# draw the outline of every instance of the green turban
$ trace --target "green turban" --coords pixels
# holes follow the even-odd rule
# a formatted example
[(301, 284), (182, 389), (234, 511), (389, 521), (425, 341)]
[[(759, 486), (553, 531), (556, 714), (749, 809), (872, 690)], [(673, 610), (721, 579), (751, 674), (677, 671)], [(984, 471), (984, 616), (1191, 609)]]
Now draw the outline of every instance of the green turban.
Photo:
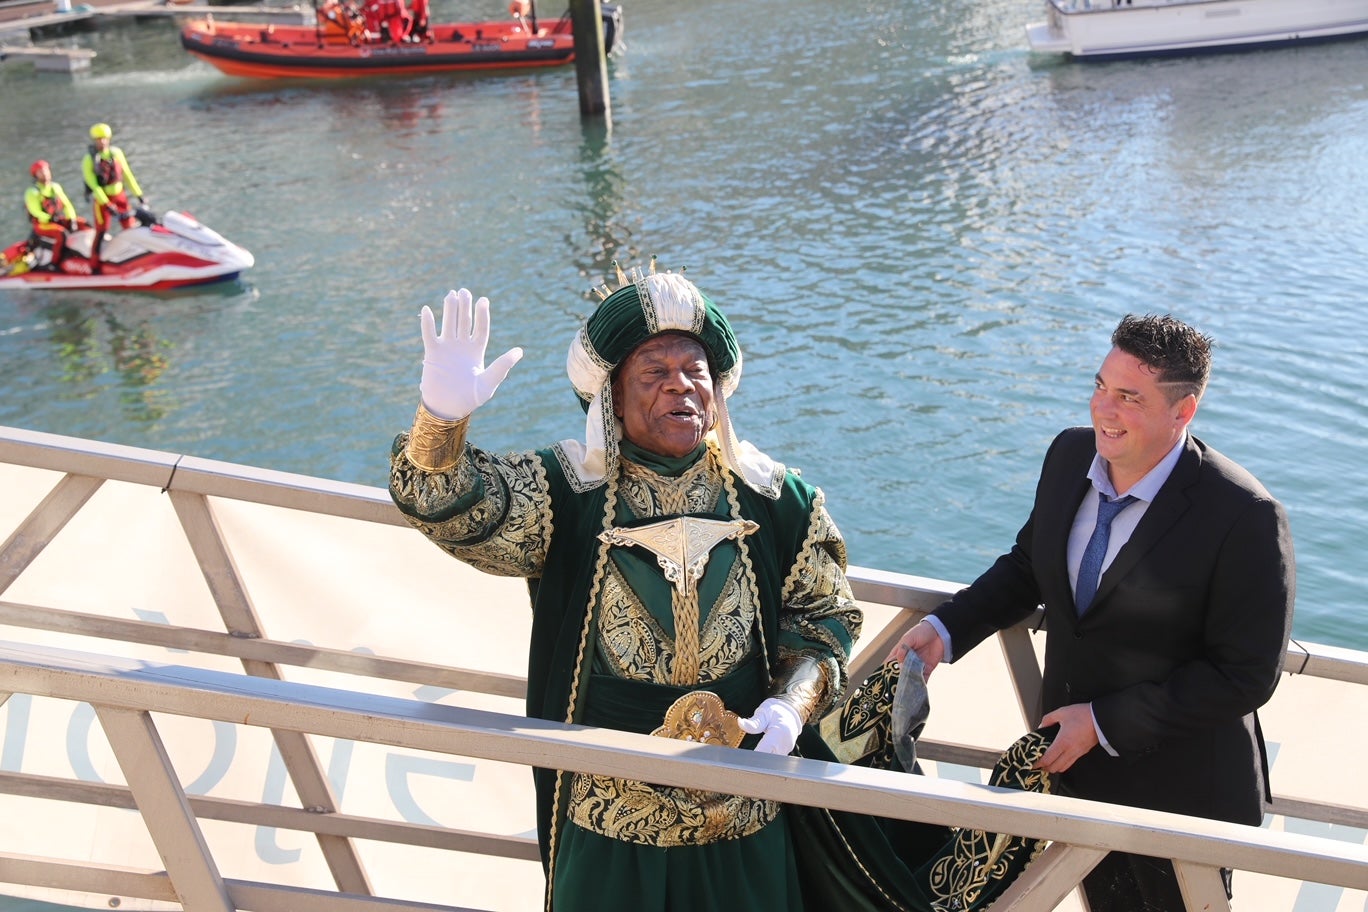
[(641, 277), (609, 294), (584, 324), (571, 348), (566, 366), (573, 386), (586, 407), (610, 377), (614, 369), (645, 341), (661, 332), (673, 331), (686, 333), (696, 338), (703, 346), (709, 358), (709, 365), (723, 395), (728, 397), (739, 384), (742, 361), (741, 351), (728, 320), (712, 301), (681, 275), (666, 273)]
[(696, 338), (705, 349), (716, 386), (717, 422), (709, 436), (719, 447), (724, 463), (755, 489), (776, 497), (784, 469), (749, 444), (737, 441), (725, 402), (739, 385), (743, 356), (729, 322), (716, 305), (681, 274), (665, 273), (643, 275), (634, 269), (621, 287), (606, 296), (576, 335), (567, 357), (567, 374), (587, 414), (585, 442), (563, 441), (560, 446), (561, 459), (574, 486), (582, 490), (597, 487), (616, 465), (622, 432), (613, 410), (611, 384), (613, 371), (643, 342), (663, 332), (683, 332)]

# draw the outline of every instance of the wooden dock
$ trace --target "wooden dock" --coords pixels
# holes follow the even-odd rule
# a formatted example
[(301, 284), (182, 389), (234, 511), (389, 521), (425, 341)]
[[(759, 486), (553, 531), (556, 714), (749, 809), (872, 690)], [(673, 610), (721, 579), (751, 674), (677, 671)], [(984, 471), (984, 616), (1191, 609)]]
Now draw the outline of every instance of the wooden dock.
[(0, 44), (13, 44), (18, 36), (28, 35), (36, 37), (49, 28), (90, 21), (98, 22), (103, 19), (146, 18), (161, 17), (243, 19), (272, 22), (313, 22), (312, 6), (296, 3), (289, 6), (267, 7), (251, 5), (208, 5), (197, 3), (178, 4), (157, 0), (133, 0), (129, 2), (83, 4), (65, 11), (53, 11), (53, 2), (33, 3), (28, 0), (0, 0), (0, 13), (13, 8), (20, 2), (24, 9), (46, 9), (18, 18), (6, 18), (0, 14)]
[(95, 10), (95, 17), (114, 18), (154, 18), (159, 17), (241, 19), (254, 21), (311, 24), (315, 19), (313, 7), (296, 4), (286, 7), (240, 6), (157, 3), (138, 3), (115, 7), (107, 7)]
[(16, 45), (0, 44), (0, 62), (12, 59), (31, 60), (37, 70), (69, 73), (89, 69), (96, 52), (88, 49), (72, 48), (43, 47), (28, 45)]
[[(48, 29), (92, 20), (166, 17), (193, 18), (248, 19), (255, 21), (309, 24), (314, 20), (313, 8), (297, 4), (285, 7), (235, 6), (167, 3), (162, 0), (135, 0), (135, 2), (96, 6), (83, 5), (79, 8), (56, 12), (45, 12), (7, 20), (0, 18), (0, 61), (31, 61), (37, 70), (70, 73), (89, 70), (96, 52), (88, 49), (33, 45)], [(0, 7), (13, 8), (16, 0), (0, 0)]]

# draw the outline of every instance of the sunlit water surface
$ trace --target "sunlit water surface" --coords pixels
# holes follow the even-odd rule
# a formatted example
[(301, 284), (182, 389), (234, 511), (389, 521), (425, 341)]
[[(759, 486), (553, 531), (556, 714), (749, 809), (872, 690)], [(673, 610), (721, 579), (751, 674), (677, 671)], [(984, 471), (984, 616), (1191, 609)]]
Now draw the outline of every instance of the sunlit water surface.
[[(573, 69), (310, 84), (231, 80), (180, 51), (173, 24), (156, 19), (58, 39), (98, 51), (91, 73), (68, 78), (12, 62), (0, 67), (0, 186), (6, 243), (27, 230), (19, 201), (31, 159), (47, 157), (69, 191), (80, 191), (78, 164), (90, 123), (108, 120), (156, 208), (182, 207), (255, 253), (258, 265), (236, 284), (172, 295), (0, 293), (0, 423), (380, 486), (390, 440), (412, 417), (419, 371), (418, 309), (462, 283), (494, 301), (494, 353), (521, 344), (528, 354), (473, 425), (472, 439), (491, 450), (523, 449), (583, 432), (564, 370), (565, 350), (612, 258), (682, 268), (730, 314), (746, 353), (745, 379), (731, 405), (741, 434), (823, 487), (857, 565), (967, 582), (1008, 546), (1028, 511), (1043, 448), (1062, 426), (1087, 422), (1087, 399), (1111, 329), (1125, 312), (1172, 312), (1217, 337), (1215, 376), (1194, 431), (1253, 471), (1288, 507), (1298, 548), (1297, 636), (1368, 650), (1365, 457), (1368, 342), (1361, 315), (1368, 297), (1368, 42), (1177, 60), (1078, 66), (1029, 55), (1021, 27), (1038, 13), (1034, 2), (865, 3), (632, 0), (626, 11), (627, 51), (609, 64), (612, 129), (580, 120)], [(500, 14), (502, 8), (437, 5), (443, 18)]]

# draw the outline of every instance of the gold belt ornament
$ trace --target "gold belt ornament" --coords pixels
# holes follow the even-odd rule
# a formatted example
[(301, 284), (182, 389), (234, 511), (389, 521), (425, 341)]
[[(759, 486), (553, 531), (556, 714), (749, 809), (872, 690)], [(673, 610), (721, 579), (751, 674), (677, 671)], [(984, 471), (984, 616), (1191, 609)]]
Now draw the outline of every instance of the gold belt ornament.
[(721, 698), (709, 691), (693, 691), (678, 698), (667, 710), (662, 725), (653, 731), (651, 735), (706, 744), (733, 747), (738, 747), (745, 733), (740, 728), (738, 715), (727, 710)]
[(644, 547), (655, 555), (666, 579), (674, 585), (672, 604), (675, 633), (675, 656), (671, 684), (686, 686), (697, 683), (700, 663), (698, 585), (713, 549), (722, 541), (738, 539), (759, 530), (759, 524), (747, 519), (721, 520), (681, 516), (645, 525), (628, 528), (616, 527), (601, 532), (598, 538), (611, 545)]

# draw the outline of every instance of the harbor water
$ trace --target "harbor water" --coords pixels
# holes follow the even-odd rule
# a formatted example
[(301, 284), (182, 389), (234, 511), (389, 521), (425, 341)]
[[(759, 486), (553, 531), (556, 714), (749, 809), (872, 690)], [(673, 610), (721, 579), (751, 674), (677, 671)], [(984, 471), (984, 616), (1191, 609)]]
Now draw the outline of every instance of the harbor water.
[[(1230, 55), (1084, 65), (1028, 54), (1022, 27), (1043, 12), (1034, 0), (872, 2), (629, 0), (624, 51), (609, 64), (612, 125), (580, 119), (574, 69), (315, 83), (233, 80), (183, 54), (172, 21), (149, 18), (48, 40), (96, 50), (91, 71), (68, 77), (8, 61), (0, 69), (0, 225), (7, 244), (28, 230), (20, 202), (31, 160), (44, 157), (83, 210), (79, 164), (91, 123), (109, 122), (155, 209), (182, 208), (254, 253), (258, 264), (237, 283), (173, 294), (0, 292), (0, 424), (383, 486), (390, 438), (409, 423), (418, 396), (420, 308), (462, 284), (493, 301), (492, 356), (516, 344), (528, 353), (471, 428), (474, 442), (502, 452), (583, 434), (582, 416), (563, 372), (567, 345), (615, 260), (683, 269), (730, 314), (745, 352), (745, 374), (731, 407), (740, 433), (824, 489), (855, 565), (968, 582), (1006, 548), (1028, 513), (1041, 455), (1059, 428), (1087, 422), (1091, 382), (1123, 313), (1174, 313), (1216, 337), (1214, 378), (1193, 427), (1198, 436), (1251, 469), (1288, 508), (1297, 544), (1297, 637), (1367, 650), (1368, 338), (1362, 315), (1368, 292), (1368, 41)], [(502, 16), (503, 4), (433, 1), (436, 18)]]

